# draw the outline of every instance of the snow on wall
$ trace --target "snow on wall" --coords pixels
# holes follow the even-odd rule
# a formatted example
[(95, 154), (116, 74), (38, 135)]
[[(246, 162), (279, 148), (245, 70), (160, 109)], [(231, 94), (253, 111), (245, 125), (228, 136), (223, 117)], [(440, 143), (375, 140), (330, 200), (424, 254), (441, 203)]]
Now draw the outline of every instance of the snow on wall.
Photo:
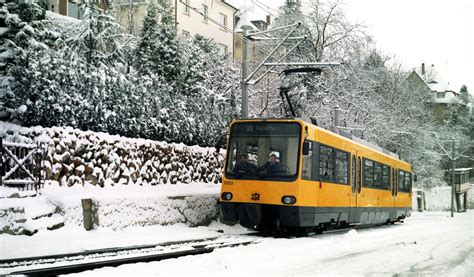
[(63, 186), (83, 186), (86, 182), (103, 187), (105, 186), (130, 185), (134, 184), (143, 186), (152, 185), (199, 182), (218, 183), (223, 165), (224, 152), (211, 147), (187, 146), (183, 144), (173, 144), (141, 139), (127, 138), (119, 136), (67, 128), (54, 127), (50, 128), (36, 127), (26, 128), (13, 124), (0, 121), (0, 136), (4, 136), (6, 141), (24, 143), (35, 143), (40, 142), (46, 145), (46, 159), (44, 163), (46, 180), (56, 181)]
[(180, 223), (184, 223), (190, 226), (198, 226), (210, 224), (212, 220), (216, 220), (218, 215), (218, 201), (220, 188), (219, 184), (202, 183), (150, 186), (127, 186), (107, 187), (103, 188), (86, 183), (84, 187), (80, 186), (72, 187), (59, 186), (56, 181), (49, 181), (41, 191), (42, 195), (48, 199), (51, 203), (60, 208), (66, 225), (83, 226), (83, 216), (81, 199), (91, 199), (93, 203), (94, 227), (109, 228), (116, 230), (132, 226), (165, 225)]
[[(443, 186), (441, 187), (436, 187), (429, 190), (425, 190), (426, 210), (431, 211), (447, 211), (451, 209), (451, 186)], [(467, 209), (474, 209), (474, 185), (472, 185), (467, 193)], [(412, 200), (413, 210), (418, 210), (417, 201), (417, 196), (416, 189), (414, 189)], [(456, 202), (454, 202), (455, 208), (456, 210)]]

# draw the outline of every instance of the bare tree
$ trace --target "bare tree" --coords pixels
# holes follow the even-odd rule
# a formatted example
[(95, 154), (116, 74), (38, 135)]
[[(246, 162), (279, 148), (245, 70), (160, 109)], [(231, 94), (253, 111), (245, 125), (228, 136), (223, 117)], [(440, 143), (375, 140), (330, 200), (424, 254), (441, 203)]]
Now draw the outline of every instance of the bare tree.
[(311, 0), (309, 4), (309, 13), (306, 17), (306, 22), (311, 33), (316, 55), (317, 62), (326, 59), (335, 59), (340, 60), (344, 58), (350, 44), (358, 44), (365, 38), (364, 25), (351, 23), (346, 17), (343, 8), (343, 2), (339, 0), (333, 1), (329, 1)]

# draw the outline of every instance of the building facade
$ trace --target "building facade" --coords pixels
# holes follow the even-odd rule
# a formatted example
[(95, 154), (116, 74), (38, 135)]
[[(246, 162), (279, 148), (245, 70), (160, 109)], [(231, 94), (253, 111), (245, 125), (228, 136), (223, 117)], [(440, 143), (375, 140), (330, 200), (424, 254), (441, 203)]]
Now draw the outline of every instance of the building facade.
[[(230, 54), (232, 56), (234, 52), (234, 37), (233, 33), (235, 26), (235, 14), (238, 10), (224, 0), (166, 0), (173, 11), (178, 33), (191, 37), (198, 34), (211, 39), (217, 44), (221, 52)], [(141, 30), (144, 19), (147, 13), (147, 8), (153, 0), (91, 0), (101, 8), (105, 10), (111, 9), (118, 23), (126, 29), (129, 33), (136, 34)], [(48, 10), (64, 15), (80, 19), (81, 17), (79, 6), (84, 0), (48, 0)]]
[(420, 68), (414, 69), (407, 78), (407, 81), (423, 93), (429, 93), (430, 95), (434, 118), (440, 124), (445, 124), (448, 107), (451, 105), (464, 105), (459, 97), (459, 93), (455, 91), (450, 87), (449, 83), (442, 79), (440, 75), (436, 71), (433, 64), (430, 68), (426, 68), (424, 62)]
[(188, 36), (193, 36), (197, 34), (214, 40), (222, 53), (228, 53), (232, 56), (234, 52), (234, 37), (233, 33), (235, 26), (235, 14), (238, 10), (223, 0), (174, 0), (174, 4), (173, 4), (178, 33)]

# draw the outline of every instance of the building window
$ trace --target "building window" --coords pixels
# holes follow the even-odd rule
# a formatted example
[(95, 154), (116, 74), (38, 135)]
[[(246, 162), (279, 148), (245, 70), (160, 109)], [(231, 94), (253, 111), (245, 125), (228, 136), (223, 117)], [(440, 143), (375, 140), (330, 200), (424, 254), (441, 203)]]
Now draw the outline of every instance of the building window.
[(224, 55), (228, 53), (228, 46), (218, 43), (219, 53), (220, 55)]
[(189, 6), (190, 4), (190, 0), (185, 0), (183, 4), (184, 8), (184, 13), (188, 15), (190, 14), (190, 10)]
[(208, 6), (203, 4), (202, 6), (203, 10), (203, 22), (207, 23), (208, 21)]
[(227, 16), (221, 13), (219, 15), (220, 20), (220, 24), (224, 27), (227, 27)]

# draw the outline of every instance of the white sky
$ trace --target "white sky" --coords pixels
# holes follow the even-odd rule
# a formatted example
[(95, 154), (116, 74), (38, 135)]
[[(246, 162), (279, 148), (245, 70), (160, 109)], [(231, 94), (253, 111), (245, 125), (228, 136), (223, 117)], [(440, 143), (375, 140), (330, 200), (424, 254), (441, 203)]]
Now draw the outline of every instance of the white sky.
[[(367, 26), (367, 33), (373, 36), (378, 49), (390, 56), (395, 56), (396, 60), (402, 64), (405, 70), (411, 70), (416, 67), (420, 67), (423, 62), (429, 67), (434, 64), (437, 71), (450, 85), (451, 89), (458, 91), (463, 84), (467, 85), (470, 93), (474, 95), (474, 47), (473, 43), (474, 29), (474, 1), (468, 0), (345, 0), (346, 15), (354, 23), (361, 23)], [(274, 8), (283, 4), (285, 0), (259, 0), (265, 4)], [(238, 7), (244, 3), (252, 5), (253, 0), (232, 0), (228, 1)]]

